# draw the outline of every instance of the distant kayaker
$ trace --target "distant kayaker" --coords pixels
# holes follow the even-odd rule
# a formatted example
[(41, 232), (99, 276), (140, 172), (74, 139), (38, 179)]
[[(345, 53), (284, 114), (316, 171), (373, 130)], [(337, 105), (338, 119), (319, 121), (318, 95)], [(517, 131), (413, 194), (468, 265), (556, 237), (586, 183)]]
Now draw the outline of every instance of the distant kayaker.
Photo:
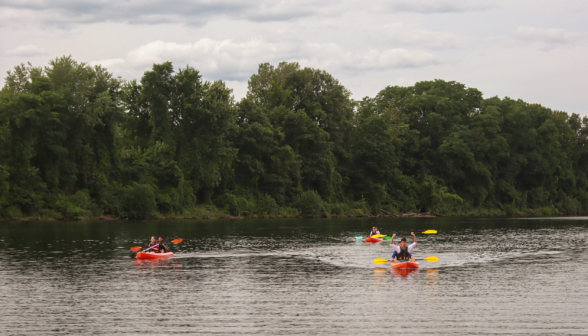
[(158, 252), (159, 248), (159, 243), (153, 235), (147, 249), (146, 248), (145, 252)]
[(374, 226), (370, 232), (368, 237), (372, 237), (372, 235), (380, 234), (380, 232), (379, 232), (377, 227)]
[(407, 242), (406, 238), (402, 238), (399, 245), (394, 245), (393, 241), (396, 234), (392, 234), (391, 246), (395, 251), (392, 256), (391, 261), (393, 263), (397, 263), (407, 261), (415, 262), (416, 260), (410, 253), (417, 244), (417, 239), (414, 233), (415, 232), (411, 232), (414, 242), (407, 247)]
[(158, 240), (158, 252), (160, 253), (164, 253), (169, 252), (169, 249), (165, 243), (163, 238), (160, 236)]

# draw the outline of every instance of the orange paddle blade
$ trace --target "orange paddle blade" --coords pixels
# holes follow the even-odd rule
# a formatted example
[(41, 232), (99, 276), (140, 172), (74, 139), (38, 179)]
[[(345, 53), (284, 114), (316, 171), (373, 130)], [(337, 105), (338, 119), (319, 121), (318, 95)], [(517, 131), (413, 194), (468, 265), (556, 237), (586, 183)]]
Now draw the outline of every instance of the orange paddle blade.
[(131, 251), (136, 252), (142, 249), (142, 247), (140, 246), (134, 246), (136, 247), (132, 247), (131, 250)]
[(177, 244), (181, 243), (183, 240), (182, 238), (177, 238), (179, 239), (175, 239), (171, 241), (172, 243)]

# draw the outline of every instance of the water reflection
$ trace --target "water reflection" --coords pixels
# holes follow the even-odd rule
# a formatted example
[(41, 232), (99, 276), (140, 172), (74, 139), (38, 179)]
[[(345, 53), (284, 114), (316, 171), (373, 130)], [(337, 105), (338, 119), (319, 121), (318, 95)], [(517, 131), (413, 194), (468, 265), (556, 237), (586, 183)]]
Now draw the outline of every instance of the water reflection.
[(379, 290), (386, 290), (387, 287), (386, 284), (388, 278), (387, 275), (387, 269), (382, 267), (377, 267), (373, 269), (374, 289)]
[(182, 259), (175, 259), (169, 258), (171, 259), (131, 259), (131, 262), (137, 270), (162, 271), (168, 272), (170, 270), (180, 270), (183, 268), (183, 264)]
[(419, 270), (420, 269), (399, 269), (391, 268), (391, 271), (394, 278), (394, 274), (395, 275), (403, 277), (407, 277), (410, 275), (414, 275), (418, 274)]

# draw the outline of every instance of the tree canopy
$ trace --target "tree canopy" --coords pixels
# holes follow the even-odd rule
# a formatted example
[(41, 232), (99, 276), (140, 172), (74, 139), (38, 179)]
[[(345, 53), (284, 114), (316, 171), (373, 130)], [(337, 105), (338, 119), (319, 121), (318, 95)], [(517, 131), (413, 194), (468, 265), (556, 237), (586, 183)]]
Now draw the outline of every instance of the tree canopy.
[(155, 65), (138, 80), (126, 81), (116, 77), (101, 66), (92, 66), (61, 56), (42, 68), (23, 63), (9, 71), (0, 94), (0, 216), (93, 218), (104, 214), (125, 218), (147, 218), (157, 216), (190, 214), (200, 207), (214, 208), (227, 214), (249, 216), (298, 215), (319, 216), (377, 214), (381, 212), (430, 212), (442, 214), (487, 213), (575, 214), (588, 212), (588, 118), (509, 98), (484, 98), (480, 91), (457, 82), (438, 80), (420, 82), (410, 87), (388, 86), (374, 96), (354, 102), (349, 91), (335, 78), (323, 70), (301, 67), (298, 63), (262, 64), (249, 80), (247, 95), (237, 102), (223, 81), (206, 82), (197, 70), (189, 66), (175, 70), (170, 62)]

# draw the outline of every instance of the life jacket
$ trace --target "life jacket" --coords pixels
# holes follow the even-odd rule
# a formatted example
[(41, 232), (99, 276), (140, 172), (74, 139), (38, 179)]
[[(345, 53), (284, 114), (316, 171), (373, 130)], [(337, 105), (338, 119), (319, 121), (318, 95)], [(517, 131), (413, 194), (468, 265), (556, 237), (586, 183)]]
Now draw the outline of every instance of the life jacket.
[(404, 248), (400, 247), (400, 252), (396, 254), (396, 256), (397, 260), (402, 261), (410, 260), (411, 256), (407, 248)]
[(377, 231), (374, 233), (372, 230), (371, 232), (370, 230), (369, 237), (372, 237), (372, 235), (381, 234), (379, 233), (381, 232)]
[(159, 242), (152, 243), (150, 242), (148, 246), (149, 250), (149, 252), (157, 252), (159, 248)]
[(166, 246), (164, 242), (160, 242), (158, 248), (158, 252), (167, 252), (167, 244)]

